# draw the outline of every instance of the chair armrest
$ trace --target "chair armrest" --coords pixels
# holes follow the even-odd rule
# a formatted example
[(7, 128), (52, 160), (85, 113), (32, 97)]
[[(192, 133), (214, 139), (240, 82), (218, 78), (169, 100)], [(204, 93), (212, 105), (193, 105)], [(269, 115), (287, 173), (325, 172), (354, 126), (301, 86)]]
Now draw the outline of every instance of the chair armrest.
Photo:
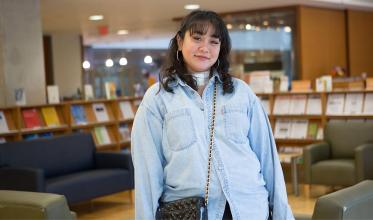
[(358, 182), (359, 182), (365, 179), (373, 179), (373, 160), (372, 162), (373, 154), (373, 143), (368, 143), (370, 144), (363, 144), (355, 148), (355, 152), (356, 170), (356, 177)]
[(39, 169), (30, 168), (16, 167), (2, 167), (0, 170), (0, 189), (15, 190), (25, 191), (44, 192), (45, 190), (45, 179), (43, 170)]
[(319, 161), (327, 159), (330, 157), (330, 147), (328, 143), (326, 142), (320, 142), (322, 143), (317, 143), (309, 145), (303, 150), (304, 163), (305, 173), (305, 179), (306, 183), (311, 183), (311, 165)]
[(118, 152), (97, 152), (95, 156), (95, 158), (96, 168), (100, 169), (111, 168), (119, 168), (126, 169), (132, 171), (134, 170), (130, 153)]

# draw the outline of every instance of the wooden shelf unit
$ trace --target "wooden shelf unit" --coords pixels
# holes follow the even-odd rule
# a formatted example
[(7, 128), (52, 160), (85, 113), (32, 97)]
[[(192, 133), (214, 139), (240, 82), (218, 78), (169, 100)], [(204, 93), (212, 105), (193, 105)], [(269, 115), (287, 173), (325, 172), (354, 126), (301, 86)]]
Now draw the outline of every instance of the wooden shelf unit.
[[(6, 107), (0, 107), (0, 112), (3, 112), (8, 126), (8, 131), (4, 131), (0, 132), (0, 139), (5, 139), (6, 142), (60, 135), (75, 132), (88, 132), (92, 134), (97, 149), (102, 150), (117, 151), (123, 148), (129, 148), (131, 144), (130, 139), (130, 134), (134, 117), (128, 118), (124, 116), (120, 107), (120, 102), (127, 102), (133, 112), (133, 116), (135, 115), (137, 108), (143, 97), (119, 97), (121, 98), (107, 100), (103, 99), (70, 101), (57, 104), (33, 105)], [(95, 111), (94, 106), (101, 109), (104, 106), (106, 114), (108, 120), (99, 120)], [(78, 123), (73, 113), (73, 108), (77, 108), (83, 116), (81, 123)], [(51, 116), (47, 116), (45, 108), (52, 112), (52, 119), (57, 120), (57, 124), (48, 126), (47, 119), (50, 124)], [(123, 140), (120, 130), (120, 126), (127, 127), (126, 134), (129, 139)], [(102, 131), (105, 137), (97, 137), (97, 132), (100, 136)], [(104, 138), (110, 139), (108, 142), (101, 142), (98, 140), (108, 140)], [(30, 124), (35, 125), (30, 128)]]
[[(365, 94), (369, 93), (373, 93), (372, 90), (348, 90), (343, 91), (319, 92), (286, 92), (264, 93), (260, 93), (256, 95), (261, 99), (268, 100), (269, 112), (268, 116), (271, 123), (272, 129), (275, 134), (275, 130), (276, 120), (280, 119), (285, 120), (295, 120), (304, 119), (306, 120), (319, 123), (323, 131), (326, 124), (329, 120), (373, 120), (373, 114), (358, 114), (352, 115), (348, 114), (332, 115), (326, 115), (328, 95), (333, 94), (342, 94), (359, 93), (363, 93), (364, 97), (363, 104), (364, 105), (365, 98)], [(321, 99), (321, 115), (296, 114), (273, 114), (275, 102), (277, 96), (293, 96), (295, 95), (306, 95), (307, 97), (310, 95), (319, 95)], [(304, 147), (304, 146), (322, 141), (322, 139), (313, 139), (307, 138), (303, 139), (281, 138), (276, 138), (275, 140), (278, 148), (284, 146)]]

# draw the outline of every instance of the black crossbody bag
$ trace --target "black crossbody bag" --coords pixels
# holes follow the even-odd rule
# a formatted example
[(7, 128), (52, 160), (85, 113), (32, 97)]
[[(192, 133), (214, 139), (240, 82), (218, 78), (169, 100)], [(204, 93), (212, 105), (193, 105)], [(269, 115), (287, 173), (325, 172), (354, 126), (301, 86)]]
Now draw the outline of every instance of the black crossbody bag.
[(173, 201), (167, 202), (159, 202), (159, 206), (156, 212), (156, 220), (208, 220), (208, 209), (207, 211), (209, 189), (211, 168), (212, 154), (212, 150), (214, 142), (215, 114), (216, 110), (217, 80), (215, 79), (214, 87), (213, 106), (212, 119), (211, 123), (210, 138), (209, 152), (208, 159), (208, 172), (206, 185), (205, 190), (205, 197), (189, 197)]

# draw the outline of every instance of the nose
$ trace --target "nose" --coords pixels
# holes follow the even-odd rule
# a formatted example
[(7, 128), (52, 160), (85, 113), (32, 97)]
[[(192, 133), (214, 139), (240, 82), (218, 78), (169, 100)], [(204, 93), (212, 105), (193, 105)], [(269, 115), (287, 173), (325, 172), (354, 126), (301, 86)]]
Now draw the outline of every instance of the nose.
[(198, 49), (199, 49), (200, 52), (207, 53), (209, 52), (208, 47), (208, 43), (206, 41), (202, 41)]

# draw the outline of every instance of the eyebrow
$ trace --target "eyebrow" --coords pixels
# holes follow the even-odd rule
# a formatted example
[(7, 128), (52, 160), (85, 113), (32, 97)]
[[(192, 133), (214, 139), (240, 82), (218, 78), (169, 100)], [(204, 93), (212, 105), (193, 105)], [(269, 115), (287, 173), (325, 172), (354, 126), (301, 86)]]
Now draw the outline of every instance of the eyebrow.
[[(205, 33), (204, 33), (201, 31), (196, 30), (196, 32), (195, 30), (192, 34), (191, 32), (191, 35), (195, 34), (202, 35), (202, 36), (207, 34)], [(209, 37), (215, 38), (219, 40), (220, 40), (219, 36), (217, 34), (213, 34)]]

